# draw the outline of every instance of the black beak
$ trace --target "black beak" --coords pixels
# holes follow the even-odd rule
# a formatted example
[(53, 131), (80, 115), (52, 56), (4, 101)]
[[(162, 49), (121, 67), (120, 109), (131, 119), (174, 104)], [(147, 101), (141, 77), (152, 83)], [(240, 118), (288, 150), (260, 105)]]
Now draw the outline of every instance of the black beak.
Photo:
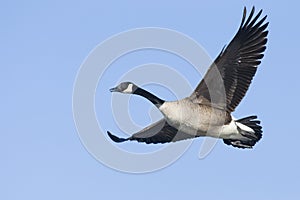
[(108, 90), (111, 92), (117, 92), (119, 90), (117, 89), (119, 88), (115, 87)]

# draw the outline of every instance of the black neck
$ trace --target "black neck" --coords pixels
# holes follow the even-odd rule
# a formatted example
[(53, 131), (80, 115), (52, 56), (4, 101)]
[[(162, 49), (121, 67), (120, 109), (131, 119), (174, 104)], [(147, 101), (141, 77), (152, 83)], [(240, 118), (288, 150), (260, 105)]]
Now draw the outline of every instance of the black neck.
[(152, 102), (156, 107), (160, 107), (165, 101), (159, 98), (147, 91), (141, 88), (137, 88), (133, 93), (134, 94), (142, 96)]

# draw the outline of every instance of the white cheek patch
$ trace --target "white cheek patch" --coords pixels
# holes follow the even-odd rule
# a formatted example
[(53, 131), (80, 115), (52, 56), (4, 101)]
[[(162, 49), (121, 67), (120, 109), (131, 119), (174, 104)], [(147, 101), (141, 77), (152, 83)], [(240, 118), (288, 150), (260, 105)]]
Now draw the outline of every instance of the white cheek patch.
[(133, 91), (133, 84), (129, 84), (127, 88), (122, 92), (124, 93), (132, 93)]

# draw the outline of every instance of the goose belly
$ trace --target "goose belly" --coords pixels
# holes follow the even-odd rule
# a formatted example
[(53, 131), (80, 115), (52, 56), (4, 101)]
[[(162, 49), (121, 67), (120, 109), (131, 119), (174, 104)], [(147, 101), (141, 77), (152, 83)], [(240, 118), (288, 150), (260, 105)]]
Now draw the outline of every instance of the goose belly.
[(218, 137), (222, 130), (222, 126), (224, 123), (226, 118), (226, 114), (224, 111), (217, 109), (213, 109), (210, 107), (197, 104), (187, 101), (177, 101), (175, 102), (166, 102), (159, 108), (163, 114), (168, 123), (179, 130), (192, 135)]

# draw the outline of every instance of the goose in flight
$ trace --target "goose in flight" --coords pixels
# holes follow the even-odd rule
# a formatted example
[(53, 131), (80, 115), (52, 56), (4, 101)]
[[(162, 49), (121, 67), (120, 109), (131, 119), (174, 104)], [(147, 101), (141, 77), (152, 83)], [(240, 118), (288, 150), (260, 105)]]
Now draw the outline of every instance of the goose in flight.
[(114, 135), (108, 131), (108, 136), (115, 142), (121, 142), (133, 140), (150, 144), (173, 142), (202, 136), (206, 136), (223, 139), (225, 144), (240, 148), (251, 148), (262, 138), (262, 128), (259, 121), (256, 116), (250, 116), (237, 120), (231, 114), (235, 109), (245, 95), (260, 63), (265, 51), (266, 47), (268, 31), (267, 30), (268, 22), (265, 22), (267, 16), (261, 17), (262, 9), (254, 16), (255, 11), (254, 6), (246, 20), (246, 7), (244, 10), (241, 24), (236, 34), (228, 46), (224, 47), (220, 53), (212, 64), (199, 84), (190, 96), (177, 101), (166, 101), (161, 99), (147, 91), (130, 82), (124, 82), (109, 91), (116, 92), (139, 95), (147, 99), (155, 105), (163, 115), (163, 119), (156, 122), (127, 138), (121, 138)]

